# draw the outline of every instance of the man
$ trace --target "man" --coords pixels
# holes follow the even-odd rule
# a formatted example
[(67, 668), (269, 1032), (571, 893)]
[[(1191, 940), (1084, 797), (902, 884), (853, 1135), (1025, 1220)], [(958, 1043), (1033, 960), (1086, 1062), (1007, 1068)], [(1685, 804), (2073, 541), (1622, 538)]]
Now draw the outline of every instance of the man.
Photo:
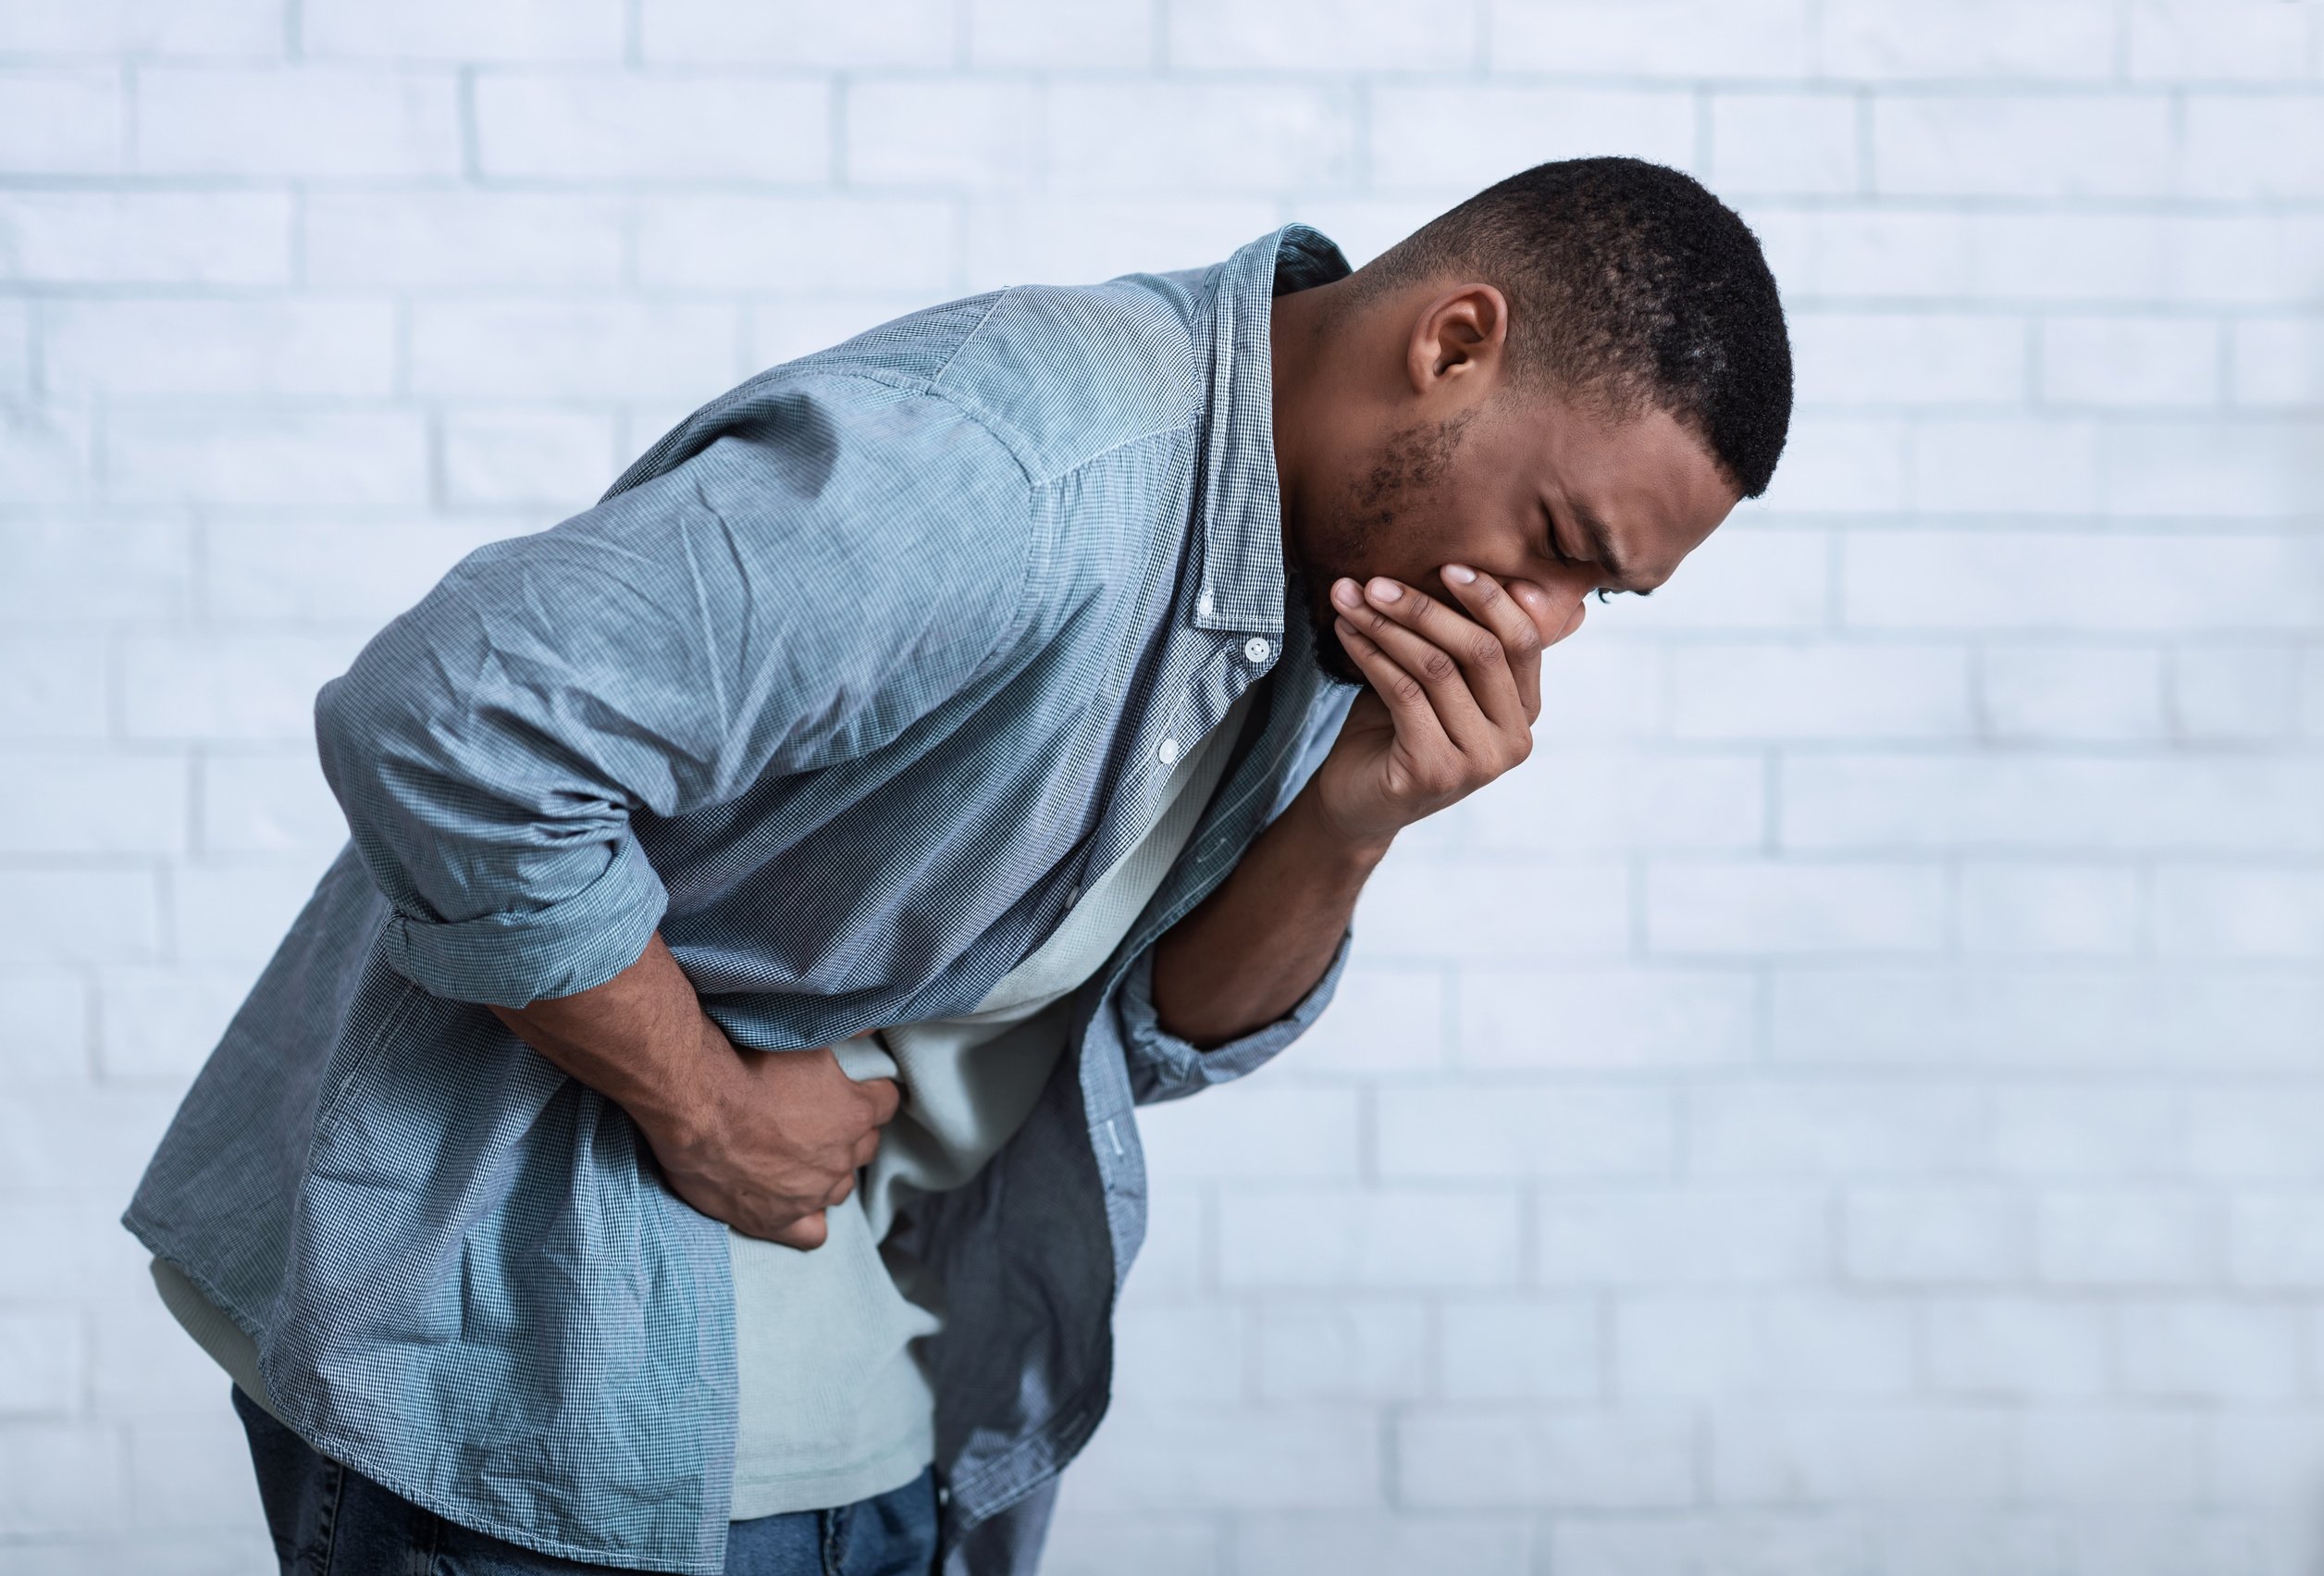
[(688, 417), (580, 516), (471, 555), (318, 697), (321, 759), (353, 833), (189, 1095), (128, 1211), (170, 1307), (229, 1372), (285, 1569), (458, 1569), (1030, 1572), (1057, 1481), (1106, 1408), (1111, 1307), (1143, 1235), (1145, 1186), (1131, 1108), (1249, 1073), (1316, 1020), (1345, 963), (1355, 896), (1397, 834), (1527, 757), (1542, 650), (1578, 628), (1588, 591), (1650, 590), (1772, 473), (1788, 424), (1791, 366), (1775, 285), (1742, 221), (1686, 176), (1629, 159), (1542, 165), (1453, 209), (1358, 273), (1316, 231), (1290, 225), (1214, 267), (1077, 289), (1011, 289), (926, 310), (761, 375)]

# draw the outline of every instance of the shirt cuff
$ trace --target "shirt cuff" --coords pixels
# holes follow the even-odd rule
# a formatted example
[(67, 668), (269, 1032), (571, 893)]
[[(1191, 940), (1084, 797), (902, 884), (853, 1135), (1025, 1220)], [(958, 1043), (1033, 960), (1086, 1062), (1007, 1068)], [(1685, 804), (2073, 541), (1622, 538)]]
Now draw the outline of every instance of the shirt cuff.
[(1149, 944), (1131, 963), (1116, 996), (1135, 1103), (1143, 1104), (1184, 1097), (1209, 1086), (1232, 1080), (1256, 1069), (1302, 1035), (1319, 1017), (1334, 993), (1351, 949), (1353, 926), (1344, 929), (1323, 975), (1286, 1015), (1234, 1039), (1204, 1050), (1160, 1027), (1151, 994), (1155, 945)]
[(667, 905), (667, 891), (633, 837), (624, 837), (604, 869), (583, 889), (539, 909), (488, 914), (463, 921), (436, 921), (397, 911), (388, 922), (382, 938), (386, 960), (395, 971), (436, 997), (519, 1009), (538, 999), (569, 996), (614, 977), (641, 957)]

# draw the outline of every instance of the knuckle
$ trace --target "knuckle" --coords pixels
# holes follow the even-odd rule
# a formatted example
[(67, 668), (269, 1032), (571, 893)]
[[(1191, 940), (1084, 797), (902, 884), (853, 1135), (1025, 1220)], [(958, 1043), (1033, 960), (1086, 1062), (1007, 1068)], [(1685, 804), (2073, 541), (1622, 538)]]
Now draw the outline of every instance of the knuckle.
[(1472, 639), (1470, 645), (1471, 660), (1478, 665), (1489, 667), (1499, 664), (1503, 655), (1503, 646), (1499, 639), (1486, 631)]
[(1422, 661), (1421, 665), (1423, 673), (1430, 679), (1440, 681), (1450, 679), (1457, 671), (1458, 664), (1451, 655), (1440, 649), (1433, 649)]
[(1400, 672), (1391, 686), (1396, 699), (1407, 702), (1416, 702), (1423, 698), (1425, 691), (1421, 684), (1408, 674)]

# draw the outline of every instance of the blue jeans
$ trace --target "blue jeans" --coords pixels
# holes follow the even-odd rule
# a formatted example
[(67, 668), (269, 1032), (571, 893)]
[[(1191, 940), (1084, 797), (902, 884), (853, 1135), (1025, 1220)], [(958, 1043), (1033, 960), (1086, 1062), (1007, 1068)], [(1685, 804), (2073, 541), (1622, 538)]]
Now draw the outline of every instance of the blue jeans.
[[(230, 1386), (232, 1403), (247, 1433), (266, 1515), (284, 1576), (599, 1576), (613, 1568), (538, 1553), (453, 1523), (393, 1494), (356, 1471), (320, 1454), (254, 1403), (238, 1386)], [(726, 1576), (929, 1576), (935, 1567), (938, 1512), (932, 1468), (909, 1484), (847, 1506), (737, 1520), (729, 1527)]]

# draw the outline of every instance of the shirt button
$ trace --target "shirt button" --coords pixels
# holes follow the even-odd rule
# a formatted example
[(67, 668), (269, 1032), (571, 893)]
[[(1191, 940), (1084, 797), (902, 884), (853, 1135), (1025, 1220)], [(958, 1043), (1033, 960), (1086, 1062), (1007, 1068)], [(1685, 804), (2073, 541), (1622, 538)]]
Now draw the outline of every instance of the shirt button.
[(1172, 763), (1178, 759), (1180, 749), (1179, 741), (1174, 738), (1165, 738), (1158, 747), (1157, 755), (1161, 763), (1167, 765)]
[(1077, 884), (1070, 888), (1068, 899), (1068, 906), (1073, 906), (1077, 901), (1082, 893), (1082, 887)]
[(1208, 617), (1213, 614), (1214, 601), (1211, 592), (1204, 591), (1198, 597), (1196, 605), (1198, 616)]
[(1263, 638), (1254, 637), (1246, 640), (1242, 651), (1249, 661), (1255, 664), (1265, 662), (1268, 657), (1270, 650), (1269, 643)]

